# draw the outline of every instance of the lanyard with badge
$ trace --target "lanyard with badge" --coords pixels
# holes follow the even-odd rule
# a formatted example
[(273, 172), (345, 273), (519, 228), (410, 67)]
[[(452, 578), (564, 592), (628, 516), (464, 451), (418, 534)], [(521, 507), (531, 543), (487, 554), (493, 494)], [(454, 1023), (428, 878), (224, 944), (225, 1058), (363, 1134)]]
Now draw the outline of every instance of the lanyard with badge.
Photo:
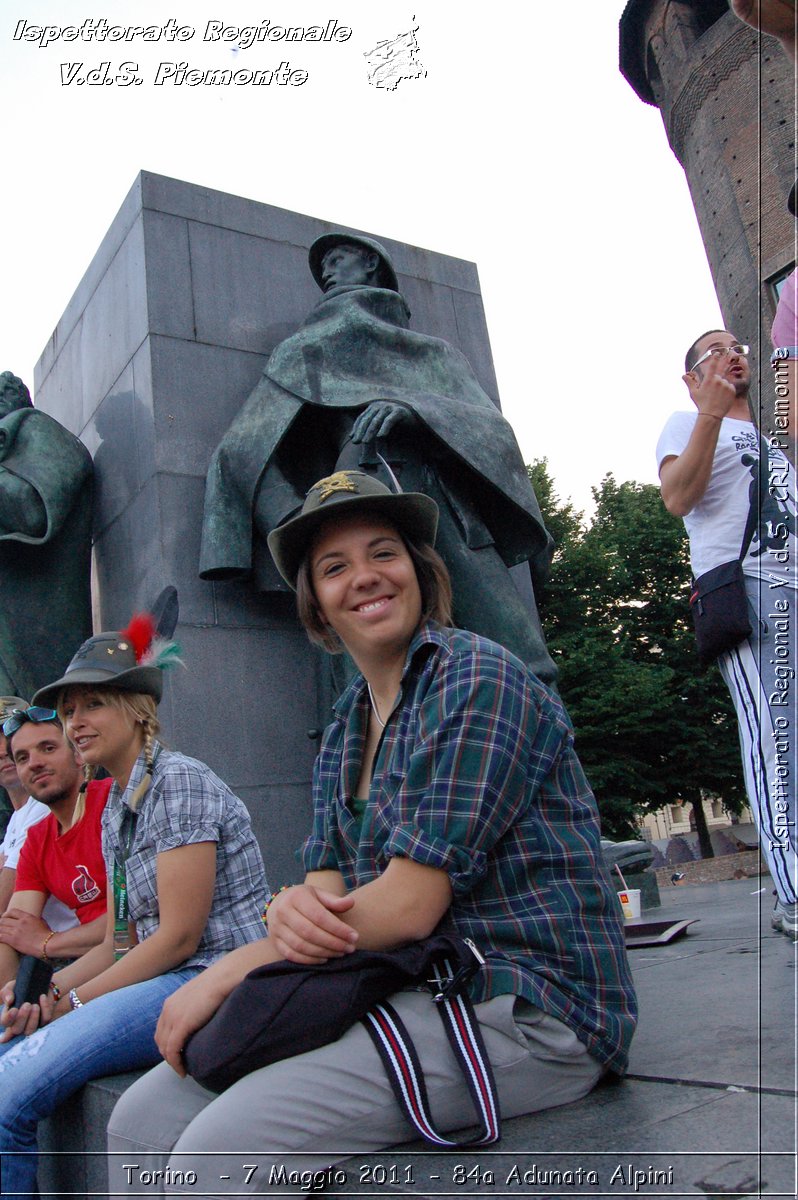
[(120, 831), (120, 839), (124, 845), (124, 857), (121, 864), (115, 854), (113, 876), (114, 932), (113, 940), (114, 956), (116, 962), (124, 956), (133, 944), (130, 932), (126, 868), (134, 839), (138, 814), (125, 806), (124, 814)]

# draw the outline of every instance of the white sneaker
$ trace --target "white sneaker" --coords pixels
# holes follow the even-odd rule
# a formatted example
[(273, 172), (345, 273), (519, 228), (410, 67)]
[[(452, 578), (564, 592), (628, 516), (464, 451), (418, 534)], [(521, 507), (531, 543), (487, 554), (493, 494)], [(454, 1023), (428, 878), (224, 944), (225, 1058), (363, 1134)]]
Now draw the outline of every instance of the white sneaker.
[(794, 941), (798, 941), (798, 903), (781, 904), (781, 917), (780, 928), (783, 933)]
[(782, 928), (782, 917), (785, 910), (777, 896), (771, 916), (771, 924), (774, 929), (781, 932)]

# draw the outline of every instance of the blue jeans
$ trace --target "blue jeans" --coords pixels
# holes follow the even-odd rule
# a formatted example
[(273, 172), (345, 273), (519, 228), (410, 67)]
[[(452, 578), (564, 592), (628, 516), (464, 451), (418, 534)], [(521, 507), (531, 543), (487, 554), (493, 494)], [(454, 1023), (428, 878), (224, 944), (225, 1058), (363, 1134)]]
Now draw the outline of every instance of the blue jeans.
[(154, 1040), (154, 1032), (165, 999), (201, 970), (195, 967), (176, 971), (103, 995), (26, 1037), (17, 1038), (0, 1047), (0, 1140), (3, 1197), (29, 1197), (37, 1194), (37, 1124), (87, 1081), (105, 1075), (152, 1066), (162, 1059)]

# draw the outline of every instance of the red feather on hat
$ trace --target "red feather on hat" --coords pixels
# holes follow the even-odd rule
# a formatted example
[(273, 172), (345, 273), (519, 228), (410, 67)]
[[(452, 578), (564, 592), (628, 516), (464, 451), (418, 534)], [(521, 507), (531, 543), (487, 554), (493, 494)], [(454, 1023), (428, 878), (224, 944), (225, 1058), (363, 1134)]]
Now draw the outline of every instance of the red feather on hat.
[(155, 633), (155, 626), (152, 616), (147, 613), (139, 613), (132, 617), (126, 629), (120, 631), (120, 637), (128, 640), (133, 647), (137, 664), (141, 662), (152, 644)]

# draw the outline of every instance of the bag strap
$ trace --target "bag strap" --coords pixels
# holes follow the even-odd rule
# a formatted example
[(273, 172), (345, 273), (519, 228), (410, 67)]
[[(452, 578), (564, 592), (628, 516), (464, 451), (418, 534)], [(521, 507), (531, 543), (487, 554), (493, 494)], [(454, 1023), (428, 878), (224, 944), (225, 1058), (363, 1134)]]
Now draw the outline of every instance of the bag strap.
[(396, 1098), (406, 1117), (426, 1141), (441, 1147), (478, 1146), (495, 1143), (500, 1137), (500, 1115), (492, 1070), (470, 997), (463, 991), (452, 994), (453, 973), (447, 959), (443, 970), (434, 966), (435, 977), (429, 984), (451, 1046), (463, 1073), (480, 1125), (479, 1133), (460, 1141), (449, 1139), (438, 1133), (431, 1118), (423, 1071), (411, 1038), (395, 1009), (386, 1000), (368, 1013), (362, 1022), (369, 1033), (381, 1058)]
[(739, 556), (740, 562), (744, 559), (751, 541), (761, 512), (767, 502), (769, 491), (769, 475), (770, 465), (769, 446), (763, 445), (763, 441), (757, 429), (756, 437), (757, 445), (757, 459), (756, 474), (757, 486), (755, 494), (750, 499), (748, 514)]
[(740, 551), (738, 558), (742, 562), (746, 555), (757, 523), (759, 512), (759, 493), (756, 497), (752, 497), (749, 506), (747, 519)]

